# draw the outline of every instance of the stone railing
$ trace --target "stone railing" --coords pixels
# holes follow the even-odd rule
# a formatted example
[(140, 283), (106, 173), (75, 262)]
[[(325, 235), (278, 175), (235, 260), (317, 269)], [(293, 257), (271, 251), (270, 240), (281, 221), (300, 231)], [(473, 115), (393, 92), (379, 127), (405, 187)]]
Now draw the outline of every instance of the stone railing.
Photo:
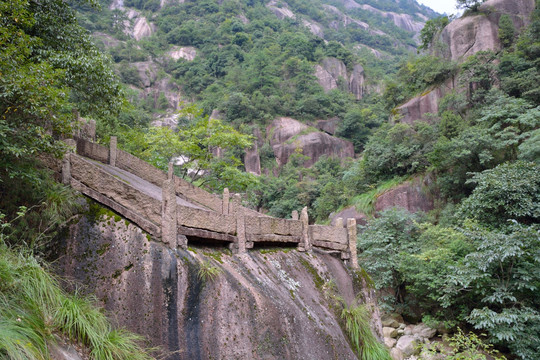
[[(335, 226), (309, 225), (307, 208), (302, 209), (300, 216), (295, 210), (289, 219), (272, 218), (240, 205), (240, 200), (237, 196), (232, 198), (226, 188), (221, 198), (196, 187), (173, 174), (171, 163), (168, 174), (134, 156), (118, 149), (116, 145), (116, 138), (112, 136), (110, 148), (79, 138), (72, 144), (76, 149), (76, 153), (66, 154), (62, 164), (62, 181), (77, 190), (114, 210), (173, 248), (179, 247), (186, 248), (188, 239), (209, 239), (228, 243), (233, 252), (241, 254), (256, 244), (283, 244), (296, 245), (299, 251), (308, 251), (314, 247), (341, 253), (341, 259), (350, 260), (352, 267), (357, 268), (356, 249), (356, 221), (348, 218), (345, 228), (342, 219), (338, 219)], [(161, 197), (147, 194), (133, 186), (129, 182), (107, 172), (104, 168), (88, 159), (112, 166), (125, 171), (161, 188)], [(188, 202), (182, 205), (180, 198)]]

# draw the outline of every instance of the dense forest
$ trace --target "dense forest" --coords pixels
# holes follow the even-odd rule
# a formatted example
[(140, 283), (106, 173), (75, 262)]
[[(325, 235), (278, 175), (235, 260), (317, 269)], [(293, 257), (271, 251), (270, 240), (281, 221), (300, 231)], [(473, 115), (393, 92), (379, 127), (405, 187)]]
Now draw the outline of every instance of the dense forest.
[[(220, 192), (225, 188), (243, 195), (245, 205), (277, 217), (289, 217), (292, 211), (308, 206), (310, 222), (327, 223), (341, 210), (352, 207), (365, 218), (358, 235), (358, 260), (378, 291), (381, 310), (455, 334), (452, 339), (465, 345), (444, 350), (447, 359), (482, 359), (480, 352), (470, 352), (484, 344), (485, 354), (495, 348), (508, 358), (540, 359), (540, 5), (538, 0), (525, 28), (517, 29), (508, 15), (501, 15), (498, 24), (499, 47), (450, 61), (442, 34), (455, 17), (442, 17), (414, 1), (367, 0), (355, 2), (367, 6), (347, 7), (347, 1), (300, 0), (272, 1), (247, 0), (166, 2), (156, 0), (94, 1), (0, 1), (0, 357), (23, 359), (45, 358), (46, 338), (58, 334), (87, 346), (96, 359), (150, 357), (139, 348), (140, 338), (123, 330), (113, 330), (91, 300), (64, 292), (45, 266), (46, 249), (81, 206), (75, 192), (55, 182), (38, 160), (43, 152), (60, 156), (67, 148), (60, 138), (73, 132), (73, 113), (96, 120), (99, 140), (105, 143), (115, 134), (124, 149), (164, 170), (171, 159), (182, 156), (184, 160), (175, 167), (176, 174), (211, 191)], [(333, 136), (353, 143), (354, 157), (321, 156), (312, 166), (305, 167), (306, 157), (301, 148), (280, 165), (271, 145), (273, 119), (290, 116), (306, 126), (302, 134), (320, 131), (313, 126), (319, 120), (338, 119)], [(377, 198), (386, 191), (417, 180), (433, 203), (429, 211), (410, 211), (395, 207), (376, 209)], [(324, 89), (313, 69), (329, 57), (343, 63), (347, 74), (360, 64), (365, 74), (362, 97), (352, 92), (346, 79), (340, 78), (333, 89)], [(437, 111), (410, 122), (403, 121), (402, 105), (443, 87), (449, 80), (456, 85), (437, 100)], [(262, 175), (245, 172), (244, 152), (256, 143)], [(463, 17), (474, 17), (483, 11), (479, 1), (457, 1), (465, 11)], [(420, 30), (400, 28), (387, 13), (406, 15), (409, 22), (422, 25)], [(135, 20), (143, 18), (151, 31), (142, 38), (130, 31)], [(27, 348), (16, 341), (21, 336), (33, 346)], [(172, 57), (172, 51), (194, 54)]]

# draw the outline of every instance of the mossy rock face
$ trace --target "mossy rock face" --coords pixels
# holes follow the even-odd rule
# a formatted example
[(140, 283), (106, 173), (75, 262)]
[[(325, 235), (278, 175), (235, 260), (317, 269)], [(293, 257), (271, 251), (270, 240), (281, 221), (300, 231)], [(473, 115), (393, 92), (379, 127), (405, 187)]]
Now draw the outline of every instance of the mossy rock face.
[[(134, 225), (125, 226), (124, 221), (116, 222), (107, 211), (94, 207), (91, 212), (92, 216), (83, 216), (79, 222), (71, 226), (57, 263), (60, 273), (84, 284), (86, 291), (93, 293), (105, 307), (106, 311), (115, 315), (119, 324), (148, 337), (153, 345), (178, 353), (178, 359), (220, 358), (313, 359), (331, 358), (344, 359), (357, 359), (334, 311), (324, 295), (325, 283), (335, 278), (335, 293), (351, 303), (355, 297), (352, 279), (339, 259), (317, 250), (310, 254), (300, 253), (295, 250), (274, 248), (249, 250), (245, 255), (234, 255), (227, 249), (190, 244), (189, 250), (171, 249), (164, 244), (154, 240)], [(217, 275), (203, 282), (198, 275), (199, 266), (205, 263), (217, 268)]]

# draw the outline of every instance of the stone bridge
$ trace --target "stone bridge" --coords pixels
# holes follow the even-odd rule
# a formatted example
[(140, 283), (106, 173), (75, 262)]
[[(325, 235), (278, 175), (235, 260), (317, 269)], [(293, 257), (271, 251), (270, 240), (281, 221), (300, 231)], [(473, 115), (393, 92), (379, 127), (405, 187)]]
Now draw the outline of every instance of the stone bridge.
[(116, 137), (112, 137), (109, 148), (81, 138), (66, 140), (76, 152), (67, 153), (62, 161), (54, 164), (49, 162), (50, 167), (61, 173), (62, 182), (120, 214), (172, 248), (187, 248), (189, 242), (226, 243), (234, 253), (241, 254), (256, 245), (263, 246), (297, 246), (298, 251), (308, 251), (313, 247), (339, 253), (342, 259), (350, 262), (351, 267), (357, 268), (356, 245), (356, 219), (348, 219), (345, 228), (342, 219), (338, 219), (335, 226), (309, 225), (307, 208), (302, 209), (300, 216), (297, 211), (292, 212), (291, 219), (274, 218), (264, 215), (241, 205), (239, 196), (230, 196), (227, 188), (221, 197), (207, 192), (174, 175), (171, 163), (167, 174), (134, 156), (117, 148)]

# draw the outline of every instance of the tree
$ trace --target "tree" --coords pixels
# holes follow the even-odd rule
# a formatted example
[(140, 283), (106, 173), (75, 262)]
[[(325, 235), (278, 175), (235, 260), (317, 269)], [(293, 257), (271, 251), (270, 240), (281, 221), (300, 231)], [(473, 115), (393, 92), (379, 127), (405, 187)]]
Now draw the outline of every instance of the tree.
[(457, 8), (470, 10), (473, 11), (477, 11), (481, 3), (485, 1), (486, 0), (457, 0)]
[[(26, 1), (22, 0), (0, 0), (0, 178), (7, 176), (12, 177), (30, 176), (31, 170), (20, 166), (21, 161), (35, 158), (36, 154), (46, 152), (59, 154), (62, 150), (62, 143), (58, 141), (59, 135), (71, 133), (72, 110), (77, 109), (82, 115), (103, 119), (118, 114), (123, 102), (119, 85), (107, 58), (99, 52), (84, 29), (78, 26), (74, 10), (63, 0)], [(97, 6), (95, 0), (88, 0), (87, 3)]]
[(501, 227), (507, 225), (507, 219), (513, 219), (525, 223), (540, 222), (540, 168), (539, 164), (517, 161), (502, 164), (492, 169), (477, 173), (468, 182), (477, 184), (470, 197), (464, 200), (461, 207), (461, 212), (463, 216), (476, 219), (484, 224), (489, 224), (496, 227)]
[(446, 16), (442, 16), (427, 21), (424, 26), (420, 33), (421, 44), (418, 49), (424, 50), (428, 49), (432, 43), (436, 35), (438, 35), (443, 28), (449, 23), (449, 18)]
[(477, 329), (486, 331), (490, 334), (492, 342), (506, 345), (522, 359), (535, 360), (540, 352), (540, 314), (539, 310), (540, 272), (540, 244), (539, 229), (537, 225), (527, 226), (513, 222), (505, 232), (488, 230), (475, 223), (469, 223), (461, 230), (473, 243), (475, 248), (452, 272), (448, 277), (442, 304), (449, 307), (449, 300), (465, 295), (473, 298), (469, 301), (470, 311), (467, 320)]

